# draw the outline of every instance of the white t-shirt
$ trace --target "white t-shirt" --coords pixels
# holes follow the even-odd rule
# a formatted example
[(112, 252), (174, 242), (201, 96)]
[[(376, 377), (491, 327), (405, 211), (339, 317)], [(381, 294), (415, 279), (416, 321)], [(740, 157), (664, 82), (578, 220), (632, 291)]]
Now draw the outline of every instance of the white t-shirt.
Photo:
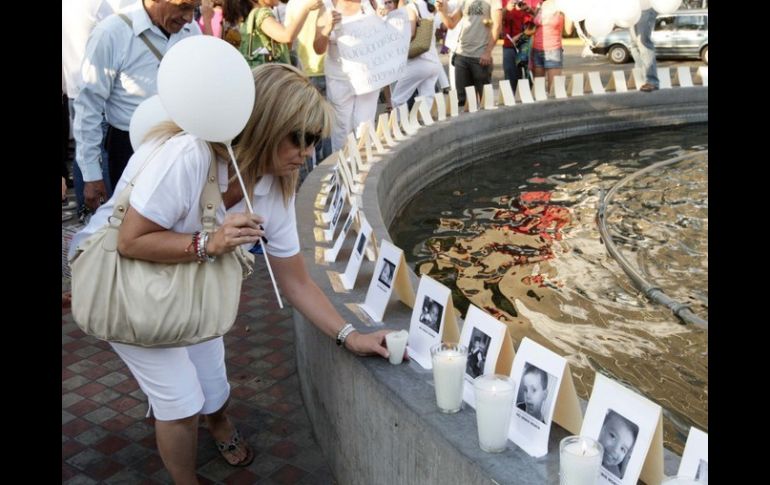
[[(176, 232), (189, 234), (202, 229), (200, 205), (200, 196), (205, 184), (211, 157), (210, 150), (205, 142), (189, 134), (181, 134), (167, 140), (138, 177), (130, 197), (130, 205), (143, 216), (159, 225)], [(271, 174), (261, 178), (254, 190), (252, 205), (256, 214), (264, 218), (263, 226), (267, 240), (266, 249), (269, 254), (278, 257), (291, 257), (300, 251), (293, 195), (285, 206), (280, 184)], [(114, 204), (118, 195), (141, 167), (158, 144), (144, 142), (130, 159), (112, 197), (96, 211), (87, 226), (73, 237), (69, 255), (72, 256), (77, 245), (106, 224), (114, 209)], [(217, 225), (221, 225), (226, 213), (247, 212), (246, 203), (242, 200), (226, 211), (221, 201), (216, 213)], [(227, 190), (227, 165), (230, 160), (218, 160), (218, 173), (220, 192)], [(243, 249), (249, 249), (252, 244), (246, 244)]]

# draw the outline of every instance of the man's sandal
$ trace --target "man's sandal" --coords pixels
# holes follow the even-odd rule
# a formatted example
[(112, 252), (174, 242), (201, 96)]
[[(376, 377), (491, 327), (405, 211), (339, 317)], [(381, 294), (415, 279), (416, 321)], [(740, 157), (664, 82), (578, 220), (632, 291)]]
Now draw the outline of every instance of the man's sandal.
[[(252, 463), (254, 457), (254, 453), (252, 449), (245, 440), (241, 437), (240, 432), (234, 428), (234, 432), (229, 442), (215, 440), (216, 445), (221, 455), (229, 465), (239, 467), (245, 467)], [(234, 452), (240, 449), (246, 450), (247, 455), (239, 461), (234, 461)]]

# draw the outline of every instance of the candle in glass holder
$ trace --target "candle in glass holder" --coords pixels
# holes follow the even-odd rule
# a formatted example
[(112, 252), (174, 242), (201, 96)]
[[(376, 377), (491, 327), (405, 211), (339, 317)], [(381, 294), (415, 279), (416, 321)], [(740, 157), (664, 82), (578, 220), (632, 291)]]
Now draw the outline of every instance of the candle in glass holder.
[(597, 441), (591, 438), (582, 436), (569, 436), (560, 441), (560, 485), (595, 485), (598, 480), (603, 454), (603, 446)]
[(449, 344), (443, 343), (431, 347), (432, 364), (437, 405), (440, 411), (450, 414), (460, 411), (462, 402), (463, 377), (466, 366), (468, 350), (466, 346), (453, 343)]
[(514, 400), (514, 383), (508, 376), (495, 374), (487, 374), (475, 378), (473, 382), (475, 397), (477, 424), (479, 443), (482, 450), (493, 453), (505, 451), (508, 433)]
[(394, 365), (398, 365), (402, 362), (406, 345), (407, 343), (409, 333), (405, 330), (399, 330), (401, 331), (387, 333), (385, 337), (386, 341), (386, 345), (390, 353), (389, 358), (389, 362)]

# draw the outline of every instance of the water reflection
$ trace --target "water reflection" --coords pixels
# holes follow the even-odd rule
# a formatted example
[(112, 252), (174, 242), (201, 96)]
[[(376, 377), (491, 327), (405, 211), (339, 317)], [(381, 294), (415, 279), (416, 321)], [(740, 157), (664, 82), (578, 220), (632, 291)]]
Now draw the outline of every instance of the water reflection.
[[(708, 145), (706, 124), (587, 137), (525, 149), (455, 172), (422, 191), (397, 219), (390, 232), (418, 274), (429, 274), (452, 289), (455, 304), (464, 314), (471, 302), (508, 324), (515, 341), (528, 336), (569, 359), (580, 396), (587, 398), (597, 370), (627, 385), (665, 407), (665, 436), (666, 446), (681, 454), (690, 424), (708, 430), (707, 331), (679, 323), (669, 310), (647, 301), (634, 287), (601, 242), (595, 221), (600, 187), (606, 190), (631, 172), (680, 154), (701, 152)], [(698, 316), (708, 320), (708, 245), (707, 155), (697, 154), (685, 161), (639, 177), (617, 193), (606, 213), (611, 236), (627, 260), (673, 298), (689, 303)]]

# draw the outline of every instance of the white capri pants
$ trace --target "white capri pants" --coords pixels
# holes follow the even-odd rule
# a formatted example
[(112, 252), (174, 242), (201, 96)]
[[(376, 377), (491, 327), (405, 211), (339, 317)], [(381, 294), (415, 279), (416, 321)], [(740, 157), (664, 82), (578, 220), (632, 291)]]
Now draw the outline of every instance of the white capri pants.
[(220, 409), (228, 399), (230, 390), (225, 367), (223, 338), (219, 337), (202, 343), (184, 347), (162, 348), (147, 348), (111, 342), (112, 347), (127, 365), (138, 382), (141, 389), (148, 397), (149, 405), (148, 416), (152, 413), (158, 421), (167, 421), (185, 418), (201, 413), (210, 414)]
[(353, 88), (349, 81), (327, 78), (326, 83), (328, 100), (335, 110), (335, 120), (331, 136), (332, 150), (335, 152), (343, 148), (347, 142), (347, 135), (357, 129), (362, 122), (368, 121), (373, 125), (377, 109), (379, 90), (359, 95), (355, 95)]
[(403, 77), (398, 80), (391, 96), (391, 102), (393, 107), (400, 106), (408, 101), (416, 88), (419, 96), (424, 96), (429, 106), (432, 105), (433, 97), (436, 91), (436, 82), (442, 69), (441, 64), (437, 62), (418, 57), (407, 62), (406, 69)]

